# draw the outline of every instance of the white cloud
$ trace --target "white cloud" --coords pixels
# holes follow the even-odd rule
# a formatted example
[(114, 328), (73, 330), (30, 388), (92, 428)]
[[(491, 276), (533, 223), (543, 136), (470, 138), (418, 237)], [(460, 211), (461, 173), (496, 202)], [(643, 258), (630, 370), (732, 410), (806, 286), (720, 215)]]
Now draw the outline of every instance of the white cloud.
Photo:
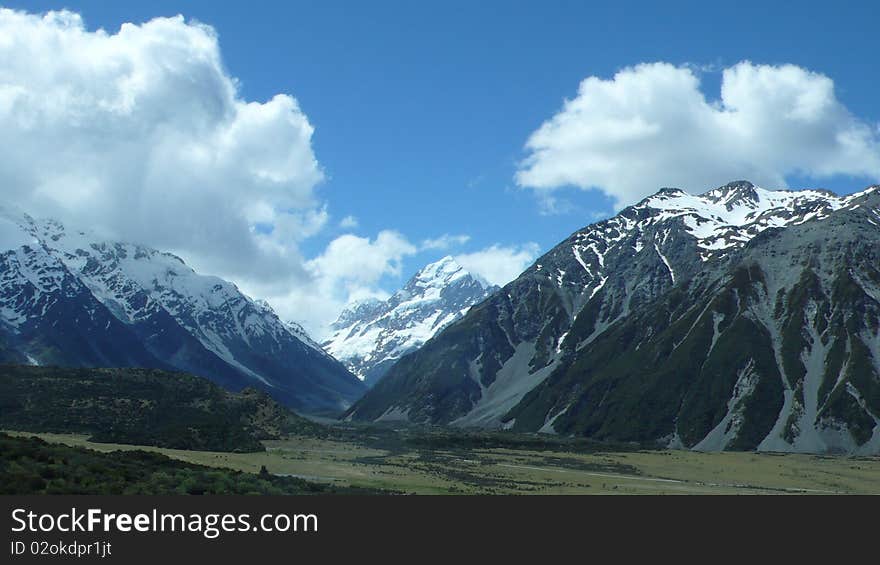
[(427, 239), (422, 242), (421, 247), (424, 250), (446, 250), (452, 247), (460, 246), (465, 244), (471, 239), (469, 235), (456, 235), (444, 234), (436, 238)]
[[(282, 316), (302, 321), (313, 331), (334, 317), (348, 296), (383, 294), (377, 283), (383, 274), (399, 272), (401, 258), (416, 249), (394, 232), (383, 232), (373, 241), (346, 235), (332, 242), (323, 254), (310, 261), (299, 252), (302, 241), (323, 231), (331, 216), (315, 190), (325, 177), (312, 149), (313, 127), (293, 97), (281, 93), (262, 103), (243, 99), (236, 79), (224, 68), (218, 37), (213, 28), (178, 17), (154, 19), (141, 25), (125, 24), (116, 32), (89, 31), (79, 14), (64, 11), (35, 15), (0, 8), (0, 199), (37, 216), (56, 217), (73, 227), (89, 227), (102, 234), (176, 252), (197, 270), (233, 280), (249, 295), (268, 299)], [(352, 215), (341, 222), (343, 228), (355, 227), (357, 220)]]
[(600, 190), (622, 205), (630, 204), (666, 185), (700, 192), (731, 180), (748, 179), (767, 187), (786, 187), (786, 175), (799, 174), (822, 178), (838, 174), (880, 178), (880, 129), (857, 118), (836, 97), (832, 79), (793, 65), (771, 66), (743, 62), (723, 70), (720, 100), (709, 101), (700, 89), (700, 80), (691, 65), (678, 67), (665, 63), (644, 64), (621, 70), (609, 81), (593, 76), (581, 81), (577, 96), (530, 136), (525, 146), (529, 153), (516, 175), (517, 185), (533, 189), (540, 197), (552, 200), (555, 191), (566, 186)]
[(56, 217), (72, 225), (87, 226), (114, 236), (177, 252), (197, 268), (246, 283), (250, 280), (285, 285), (308, 278), (297, 243), (321, 230), (329, 216), (314, 191), (324, 176), (311, 147), (313, 128), (293, 97), (281, 93), (262, 103), (243, 99), (235, 79), (224, 68), (217, 36), (212, 28), (177, 17), (155, 19), (139, 25), (125, 24), (115, 33), (88, 30), (79, 15), (67, 11), (36, 15), (2, 9), (0, 13), (0, 167), (0, 197), (35, 215)]
[(472, 253), (456, 255), (455, 259), (462, 267), (492, 284), (503, 286), (514, 279), (533, 263), (538, 256), (540, 251), (538, 244), (532, 242), (521, 245), (508, 246), (494, 245)]
[(359, 226), (359, 222), (357, 218), (353, 215), (349, 215), (340, 220), (339, 227), (343, 229), (354, 229)]
[(324, 277), (338, 284), (360, 286), (375, 284), (385, 275), (399, 275), (401, 271), (401, 262), (404, 257), (415, 254), (418, 249), (398, 232), (386, 230), (379, 233), (375, 240), (349, 234), (343, 235), (333, 240), (320, 256), (308, 262), (308, 265), (318, 277)]
[(386, 230), (381, 232), (373, 239), (346, 234), (331, 241), (322, 254), (304, 263), (310, 279), (294, 288), (263, 288), (263, 294), (276, 310), (301, 322), (312, 335), (319, 339), (326, 333), (328, 324), (334, 320), (347, 303), (369, 297), (387, 298), (388, 294), (382, 290), (380, 283), (385, 276), (397, 277), (401, 276), (403, 259), (418, 253), (418, 248), (396, 231)]

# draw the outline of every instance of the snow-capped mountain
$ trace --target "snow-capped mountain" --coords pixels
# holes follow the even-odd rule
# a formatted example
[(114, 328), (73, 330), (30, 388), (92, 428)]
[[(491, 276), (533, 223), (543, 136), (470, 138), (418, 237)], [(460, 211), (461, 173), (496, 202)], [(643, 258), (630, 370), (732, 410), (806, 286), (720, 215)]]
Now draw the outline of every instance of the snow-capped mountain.
[(383, 380), (349, 410), (346, 417), (365, 420), (393, 419), (581, 435), (604, 439), (655, 441), (696, 449), (758, 449), (786, 451), (873, 453), (880, 451), (880, 228), (880, 186), (845, 197), (822, 191), (769, 191), (741, 180), (696, 196), (677, 189), (664, 189), (613, 217), (582, 229), (550, 251), (511, 283), (392, 368)]
[(199, 275), (176, 256), (139, 245), (104, 240), (87, 232), (71, 230), (54, 220), (36, 220), (24, 214), (2, 211), (0, 218), (0, 336), (7, 359), (32, 363), (83, 366), (140, 366), (178, 369), (204, 376), (234, 390), (250, 385), (261, 387), (281, 401), (300, 410), (332, 410), (344, 408), (362, 393), (363, 385), (341, 365), (310, 340), (301, 329), (283, 323), (267, 304), (249, 299), (231, 283), (216, 277)]
[(369, 385), (374, 384), (402, 356), (419, 348), (440, 330), (461, 317), (474, 305), (482, 301), (498, 288), (483, 282), (465, 270), (452, 257), (448, 256), (423, 268), (410, 279), (404, 287), (385, 301), (373, 299), (356, 303), (345, 310), (331, 327), (332, 334), (324, 343), (324, 348)]

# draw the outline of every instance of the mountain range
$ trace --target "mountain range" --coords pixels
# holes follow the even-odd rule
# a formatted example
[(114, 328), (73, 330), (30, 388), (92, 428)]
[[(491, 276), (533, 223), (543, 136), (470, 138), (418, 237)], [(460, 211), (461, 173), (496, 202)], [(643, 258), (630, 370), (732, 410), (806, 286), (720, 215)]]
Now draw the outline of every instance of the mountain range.
[(15, 211), (0, 209), (0, 362), (81, 367), (143, 367), (184, 371), (205, 377), (235, 392), (249, 386), (264, 390), (289, 407), (306, 412), (333, 412), (346, 408), (363, 393), (364, 385), (304, 333), (301, 327), (281, 321), (269, 305), (245, 296), (235, 285), (220, 278), (198, 274), (175, 255), (140, 245), (107, 240), (85, 231), (69, 229), (55, 220), (39, 220)]
[(299, 412), (344, 413), (346, 420), (407, 422), (545, 433), (703, 450), (748, 450), (865, 454), (880, 452), (880, 185), (844, 197), (822, 190), (772, 191), (739, 181), (696, 195), (668, 187), (611, 217), (576, 231), (503, 288), (492, 287), (447, 257), (422, 269), (389, 299), (355, 303), (339, 316), (328, 339), (319, 345), (297, 324), (281, 320), (268, 303), (247, 297), (231, 282), (197, 273), (175, 255), (140, 245), (114, 241), (0, 207), (0, 363), (86, 367), (139, 367), (183, 371), (203, 376), (234, 392), (254, 386)]
[(374, 299), (357, 302), (343, 311), (331, 328), (331, 336), (322, 344), (327, 351), (342, 362), (369, 386), (375, 384), (401, 356), (417, 349), (446, 326), (462, 317), (472, 306), (484, 300), (498, 289), (468, 272), (451, 257), (447, 256), (422, 268), (398, 291), (385, 301)]
[(703, 450), (746, 450), (865, 453), (880, 451), (880, 185), (845, 197), (821, 190), (770, 191), (741, 180), (697, 195), (668, 187), (611, 217), (576, 232), (539, 259), (521, 275), (449, 325), (417, 351), (401, 358), (371, 390), (348, 410), (345, 418), (364, 421), (399, 421), (552, 433), (622, 441), (653, 441), (665, 446)]

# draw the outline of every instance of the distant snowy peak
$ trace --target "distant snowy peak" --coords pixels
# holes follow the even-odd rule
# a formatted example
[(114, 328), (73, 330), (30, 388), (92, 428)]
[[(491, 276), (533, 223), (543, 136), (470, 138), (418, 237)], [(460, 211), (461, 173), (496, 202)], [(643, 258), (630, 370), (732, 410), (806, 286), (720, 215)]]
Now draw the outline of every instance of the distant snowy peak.
[[(485, 291), (493, 288), (482, 279), (473, 275), (456, 262), (452, 256), (447, 256), (426, 266), (416, 273), (401, 290), (391, 297), (387, 303), (394, 303), (401, 304), (430, 301), (443, 299), (447, 302), (456, 298), (452, 289), (460, 289), (465, 288), (470, 290), (481, 289)], [(466, 300), (465, 296), (472, 294), (467, 292), (461, 295)]]
[(349, 306), (331, 327), (332, 335), (323, 345), (329, 353), (347, 365), (352, 372), (369, 383), (375, 382), (401, 356), (418, 348), (439, 331), (464, 315), (470, 307), (486, 298), (497, 289), (474, 276), (458, 264), (450, 255), (422, 268), (398, 291), (385, 301), (374, 299), (360, 301)]
[(359, 300), (349, 303), (347, 307), (343, 310), (336, 320), (331, 326), (333, 330), (347, 327), (361, 320), (373, 318), (379, 310), (383, 308), (386, 301), (371, 297), (371, 298)]
[(415, 274), (407, 286), (412, 286), (420, 288), (437, 288), (442, 289), (457, 280), (472, 276), (456, 262), (454, 258), (450, 256), (446, 256), (438, 261), (427, 265)]

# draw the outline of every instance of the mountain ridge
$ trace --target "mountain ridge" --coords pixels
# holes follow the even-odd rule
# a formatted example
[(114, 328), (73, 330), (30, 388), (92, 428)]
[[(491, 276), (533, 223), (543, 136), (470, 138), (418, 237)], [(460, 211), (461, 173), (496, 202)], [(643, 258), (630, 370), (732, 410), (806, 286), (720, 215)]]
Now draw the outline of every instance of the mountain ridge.
[(0, 338), (7, 361), (92, 367), (135, 366), (180, 370), (204, 376), (233, 391), (252, 385), (263, 389), (288, 406), (304, 411), (341, 411), (362, 393), (363, 387), (353, 375), (311, 341), (282, 322), (268, 305), (249, 299), (233, 284), (217, 277), (197, 274), (177, 256), (140, 245), (106, 240), (83, 231), (69, 230), (56, 220), (38, 220), (6, 210), (0, 216), (0, 234), (5, 245), (0, 254)]
[[(876, 368), (861, 369), (868, 378), (839, 377), (845, 381), (837, 416), (828, 419), (812, 399), (807, 411), (801, 381), (777, 379), (780, 387), (772, 388), (773, 367), (819, 350), (815, 340), (816, 318), (795, 317), (788, 341), (769, 339), (753, 345), (750, 356), (733, 364), (741, 371), (750, 359), (752, 377), (743, 374), (740, 388), (705, 389), (706, 404), (684, 400), (700, 396), (694, 387), (734, 381), (727, 371), (714, 382), (702, 369), (685, 364), (672, 374), (662, 372), (676, 363), (670, 343), (660, 340), (661, 333), (682, 341), (694, 337), (659, 322), (678, 312), (669, 301), (675, 298), (685, 305), (702, 304), (705, 315), (684, 310), (703, 325), (694, 335), (717, 340), (717, 325), (736, 320), (740, 340), (783, 332), (792, 314), (739, 279), (778, 270), (783, 257), (808, 256), (797, 239), (783, 238), (788, 247), (763, 258), (759, 271), (746, 262), (751, 250), (799, 226), (820, 230), (835, 218), (849, 218), (838, 231), (841, 248), (867, 253), (866, 243), (880, 238), (872, 222), (880, 218), (878, 186), (844, 197), (821, 191), (769, 191), (740, 180), (695, 196), (677, 189), (663, 189), (608, 219), (580, 229), (535, 262), (523, 274), (413, 354), (400, 361), (380, 383), (347, 411), (346, 418), (358, 420), (404, 419), (417, 422), (562, 433), (621, 440), (653, 440), (693, 448), (876, 452), (880, 427), (870, 425), (880, 413), (880, 399), (872, 382), (879, 380)], [(846, 254), (824, 254), (822, 261), (835, 275), (822, 275), (824, 308), (842, 308), (830, 289), (848, 268), (838, 264)], [(731, 297), (747, 291), (757, 297), (740, 311), (724, 310), (712, 292)], [(841, 321), (835, 333), (820, 339), (858, 349), (861, 338), (845, 331)], [(661, 394), (647, 384), (672, 382), (672, 375), (684, 375), (676, 394)], [(777, 415), (770, 426), (742, 407), (751, 402)], [(616, 358), (639, 358), (642, 346), (655, 353), (640, 366), (620, 365)], [(694, 355), (711, 367), (718, 363), (715, 352), (700, 345)], [(868, 290), (856, 292), (859, 312), (873, 301)], [(785, 294), (801, 289), (800, 278), (773, 290)], [(728, 430), (715, 433), (725, 439), (711, 442), (709, 436), (725, 417)], [(768, 386), (764, 400), (754, 400), (763, 389), (746, 386), (750, 379)], [(711, 290), (707, 296), (688, 290), (698, 282)], [(651, 415), (671, 412), (677, 413), (653, 425)], [(621, 403), (619, 412), (607, 413), (609, 402)], [(816, 353), (814, 363), (825, 364), (827, 355)], [(856, 359), (850, 356), (838, 373), (849, 375), (845, 366)], [(880, 357), (875, 340), (866, 348), (875, 353)], [(648, 408), (662, 399), (670, 406)], [(641, 342), (626, 337), (642, 332)], [(844, 238), (846, 228), (860, 231)], [(677, 422), (692, 422), (689, 430)]]

